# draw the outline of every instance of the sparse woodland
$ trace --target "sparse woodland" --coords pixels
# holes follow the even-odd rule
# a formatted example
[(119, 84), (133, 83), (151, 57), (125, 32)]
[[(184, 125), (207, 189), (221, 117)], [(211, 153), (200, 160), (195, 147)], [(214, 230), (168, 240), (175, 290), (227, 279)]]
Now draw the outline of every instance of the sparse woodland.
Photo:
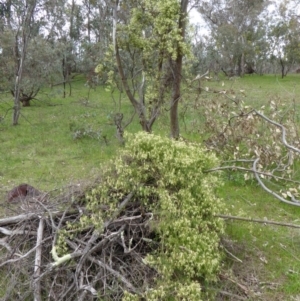
[[(11, 0), (0, 3), (0, 140), (2, 161), (0, 175), (1, 216), (0, 223), (0, 300), (121, 300), (126, 301), (149, 300), (299, 300), (300, 287), (295, 279), (300, 272), (296, 250), (299, 243), (297, 210), (300, 206), (300, 175), (298, 171), (300, 150), (299, 113), (299, 3), (293, 0), (273, 2), (256, 0), (205, 1), (189, 0), (77, 1)], [(43, 185), (43, 196), (27, 195), (16, 203), (7, 201), (6, 191), (23, 182)], [(190, 21), (189, 16), (196, 13), (202, 21), (197, 25)], [(257, 200), (245, 197), (246, 192), (252, 194), (258, 193)], [(278, 266), (285, 256), (290, 267)], [(284, 271), (283, 279), (278, 279), (277, 271)], [(269, 85), (265, 94), (263, 85)]]

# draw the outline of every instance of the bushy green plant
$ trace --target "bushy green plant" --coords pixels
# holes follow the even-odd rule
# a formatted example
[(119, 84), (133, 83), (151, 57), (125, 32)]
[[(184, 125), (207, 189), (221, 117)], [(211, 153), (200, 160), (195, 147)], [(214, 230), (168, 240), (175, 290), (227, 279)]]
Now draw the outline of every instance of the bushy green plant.
[[(119, 210), (118, 206), (130, 193), (134, 193), (133, 200), (143, 205), (147, 211), (153, 213), (152, 226), (153, 230), (159, 238), (159, 248), (144, 258), (144, 263), (153, 266), (158, 272), (159, 276), (154, 287), (146, 289), (142, 294), (149, 300), (202, 300), (201, 283), (214, 280), (219, 267), (221, 256), (218, 246), (219, 242), (219, 234), (223, 232), (223, 225), (220, 219), (214, 217), (223, 207), (222, 202), (215, 195), (214, 191), (220, 180), (216, 174), (205, 173), (206, 170), (216, 165), (218, 161), (214, 154), (208, 152), (198, 144), (190, 144), (183, 141), (176, 141), (151, 134), (141, 132), (134, 135), (126, 134), (126, 144), (120, 155), (114, 162), (112, 170), (107, 171), (100, 185), (87, 196), (88, 206), (92, 213), (91, 217), (85, 217), (81, 220), (84, 226), (92, 224), (100, 231), (103, 227), (103, 221), (110, 219), (113, 213)], [(137, 296), (125, 292), (124, 300), (136, 300)], [(110, 210), (104, 212), (98, 209), (104, 204), (109, 205)]]

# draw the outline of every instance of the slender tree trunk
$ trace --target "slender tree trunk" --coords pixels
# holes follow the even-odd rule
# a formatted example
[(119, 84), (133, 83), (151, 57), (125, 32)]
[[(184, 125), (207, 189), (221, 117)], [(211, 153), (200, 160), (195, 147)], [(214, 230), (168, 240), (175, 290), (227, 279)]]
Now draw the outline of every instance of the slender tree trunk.
[(72, 0), (71, 8), (71, 12), (70, 25), (69, 35), (71, 39), (74, 38), (75, 33), (74, 30), (74, 16), (75, 4), (75, 0)]
[(143, 130), (147, 132), (151, 132), (151, 128), (154, 121), (149, 123), (146, 117), (145, 106), (141, 97), (141, 102), (137, 101), (131, 91), (124, 73), (118, 46), (116, 33), (117, 23), (117, 11), (119, 2), (120, 1), (116, 0), (115, 5), (113, 12), (113, 37), (114, 53), (116, 58), (116, 62), (118, 70), (121, 80), (123, 86), (128, 98), (135, 109), (136, 113), (138, 114), (139, 120)]
[(243, 77), (245, 74), (245, 58), (244, 47), (245, 47), (244, 45), (245, 43), (243, 35), (241, 35), (242, 46), (243, 48), (241, 56), (241, 60), (240, 65), (241, 63), (241, 72), (240, 76)]
[(281, 72), (282, 79), (283, 77), (284, 79), (285, 74), (284, 70), (285, 72), (285, 66), (283, 61), (280, 57)]
[(237, 66), (237, 76), (241, 76), (241, 71), (242, 73), (241, 68), (241, 57), (238, 57)]
[(88, 6), (87, 22), (87, 23), (88, 39), (89, 44), (91, 41), (91, 24), (90, 20), (91, 6), (90, 2), (89, 0), (87, 4)]
[[(14, 94), (14, 98), (13, 117), (12, 124), (17, 126), (20, 114), (20, 109), (21, 107), (19, 97), (20, 99), (20, 87), (22, 75), (23, 63), (24, 59), (22, 59), (22, 55), (19, 63), (15, 81)], [(24, 52), (23, 50), (22, 53)]]
[(64, 54), (62, 61), (62, 65), (63, 81), (63, 98), (66, 98), (66, 84), (68, 80), (68, 68), (66, 54)]
[(243, 51), (241, 58), (241, 76), (243, 77), (245, 74), (245, 56)]
[(182, 61), (182, 57), (180, 54), (176, 59), (173, 70), (174, 74), (173, 88), (171, 100), (170, 117), (170, 122), (171, 138), (176, 139), (180, 138), (179, 137), (180, 131), (179, 125), (178, 110), (178, 106), (181, 95), (181, 91), (180, 87), (181, 83)]
[(31, 21), (36, 5), (37, 0), (32, 0), (34, 1), (29, 2), (26, 13), (25, 19), (22, 26), (22, 38), (21, 51), (20, 56), (18, 50), (18, 39), (16, 35), (16, 46), (15, 44), (16, 52), (16, 75), (14, 91), (14, 100), (13, 117), (12, 124), (17, 126), (20, 113), (20, 94), (22, 79), (23, 67), (27, 49), (28, 40), (30, 36), (30, 25)]
[[(170, 124), (171, 138), (178, 139), (180, 133), (178, 113), (178, 106), (181, 95), (181, 89), (182, 71), (183, 55), (178, 42), (177, 49), (177, 57), (173, 65), (174, 78), (172, 95), (171, 99), (170, 116)], [(187, 12), (188, 0), (181, 0), (181, 9), (178, 26), (181, 33), (182, 39), (186, 38), (185, 37), (186, 24)]]

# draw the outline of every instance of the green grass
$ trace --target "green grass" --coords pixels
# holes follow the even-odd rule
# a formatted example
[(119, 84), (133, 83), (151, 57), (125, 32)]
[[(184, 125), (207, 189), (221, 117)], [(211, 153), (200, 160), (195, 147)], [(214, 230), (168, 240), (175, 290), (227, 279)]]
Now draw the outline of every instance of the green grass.
[(246, 75), (242, 78), (237, 77), (229, 80), (222, 76), (221, 75), (219, 83), (213, 82), (204, 82), (202, 85), (204, 88), (205, 86), (214, 88), (220, 90), (229, 90), (231, 89), (237, 91), (241, 89), (245, 91), (245, 95), (244, 100), (246, 104), (251, 105), (256, 105), (260, 106), (266, 104), (266, 101), (273, 99), (277, 97), (284, 97), (289, 99), (294, 97), (299, 94), (300, 90), (300, 76), (297, 74), (291, 74), (281, 80), (281, 76), (268, 74), (260, 76), (258, 75)]
[[(93, 179), (99, 176), (103, 165), (114, 156), (120, 145), (115, 135), (116, 129), (113, 123), (112, 117), (119, 107), (118, 95), (114, 94), (116, 101), (112, 100), (110, 92), (101, 87), (89, 92), (82, 79), (72, 84), (72, 97), (62, 98), (62, 88), (46, 89), (38, 96), (39, 100), (32, 101), (32, 107), (22, 108), (19, 126), (11, 126), (12, 100), (8, 94), (0, 96), (0, 135), (0, 199), (4, 204), (6, 191), (21, 183), (26, 182), (42, 190), (47, 191), (64, 186), (73, 182)], [(299, 275), (300, 271), (300, 257), (298, 253), (300, 242), (299, 230), (285, 227), (256, 224), (238, 221), (227, 221), (227, 235), (230, 240), (227, 250), (243, 262), (237, 262), (228, 253), (224, 261), (224, 270), (232, 270), (234, 281), (254, 290), (254, 296), (249, 294), (247, 300), (298, 300), (292, 298), (300, 297)], [(265, 192), (255, 183), (245, 183), (242, 175), (233, 175), (218, 192), (227, 204), (228, 214), (300, 224), (300, 208), (281, 203)], [(255, 75), (233, 80), (221, 79), (220, 82), (204, 82), (201, 86), (219, 90), (236, 91), (245, 90), (245, 96), (239, 95), (246, 104), (259, 108), (273, 99), (281, 99), (289, 103), (299, 103), (300, 87), (300, 75), (290, 75), (284, 79), (271, 75)], [(199, 114), (195, 116), (189, 115), (181, 115), (182, 136), (190, 140), (201, 142), (204, 138), (198, 134), (195, 124), (199, 126), (203, 123)], [(165, 111), (154, 126), (154, 132), (169, 136), (168, 121), (168, 111)], [(74, 129), (90, 130), (99, 135), (97, 139), (88, 137), (74, 138)], [(222, 289), (242, 295), (241, 290), (235, 283), (221, 282)], [(130, 119), (132, 108), (124, 96), (122, 106), (125, 122)], [(133, 132), (141, 130), (136, 117), (126, 130)], [(218, 94), (202, 92), (201, 96), (207, 100), (218, 99)], [(193, 102), (193, 95), (185, 95), (185, 102)], [(228, 298), (222, 300), (236, 300)]]
[[(258, 295), (252, 300), (291, 300), (292, 296), (299, 296), (300, 289), (300, 285), (298, 280), (300, 271), (300, 259), (298, 252), (300, 245), (299, 229), (263, 224), (258, 224), (231, 220), (227, 222), (227, 227), (226, 234), (230, 239), (234, 246), (229, 251), (244, 262), (237, 262), (229, 254), (225, 265), (227, 269), (229, 267), (234, 270), (237, 277), (237, 282), (241, 283)], [(290, 223), (299, 224), (300, 208), (287, 205), (281, 203), (265, 192), (256, 184), (252, 184), (241, 187), (228, 182), (220, 191), (229, 209), (230, 214), (254, 219), (278, 221), (285, 223)], [(258, 298), (259, 293), (263, 293), (262, 298)]]
[[(44, 190), (48, 190), (65, 185), (70, 182), (96, 176), (100, 169), (102, 164), (112, 157), (119, 145), (115, 135), (116, 130), (111, 116), (116, 111), (116, 107), (109, 94), (102, 86), (90, 92), (90, 96), (87, 102), (88, 89), (82, 80), (72, 85), (72, 97), (61, 98), (61, 89), (46, 91), (33, 101), (31, 107), (22, 108), (18, 126), (11, 126), (12, 101), (7, 98), (0, 100), (0, 116), (6, 116), (0, 124), (0, 153), (1, 157), (0, 164), (0, 189), (2, 193), (21, 182), (27, 182)], [(77, 129), (90, 129), (99, 136), (97, 140), (86, 135), (75, 140), (73, 127)], [(128, 128), (129, 132), (137, 127), (134, 123)], [(128, 114), (132, 111), (131, 107), (124, 107)]]
[[(224, 272), (229, 273), (231, 281), (222, 279), (221, 284), (221, 290), (244, 297), (248, 300), (300, 300), (299, 274), (300, 270), (300, 257), (298, 253), (300, 242), (299, 229), (271, 225), (255, 224), (245, 222), (228, 220), (226, 233), (228, 240), (227, 250), (243, 262), (236, 261), (233, 256), (225, 252), (224, 267)], [(291, 108), (295, 106), (295, 120), (299, 129), (299, 115), (300, 75), (289, 75), (285, 79), (272, 75), (261, 76), (255, 75), (231, 80), (223, 78), (218, 82), (202, 82), (202, 88), (209, 87), (209, 92), (202, 92), (202, 100), (209, 102), (213, 101), (221, 103), (220, 94), (211, 92), (225, 90), (229, 97), (241, 100), (251, 108), (260, 109), (263, 105), (267, 114), (270, 101), (280, 102)], [(220, 189), (219, 194), (225, 201), (228, 207), (228, 214), (247, 217), (248, 218), (273, 220), (281, 222), (299, 224), (300, 208), (281, 203), (270, 195), (264, 192), (262, 188), (255, 183), (245, 182), (242, 173), (236, 172), (225, 178), (225, 185)], [(201, 108), (197, 111), (189, 110), (189, 114), (185, 119), (189, 136), (194, 140), (200, 141), (204, 137), (196, 133), (201, 133), (201, 127), (204, 121), (201, 117)], [(294, 166), (294, 174), (299, 180), (299, 161)], [(246, 287), (249, 291), (247, 298), (239, 285)], [(222, 300), (237, 300), (233, 296)], [(293, 144), (288, 137), (287, 141)], [(245, 91), (240, 94), (240, 90)]]

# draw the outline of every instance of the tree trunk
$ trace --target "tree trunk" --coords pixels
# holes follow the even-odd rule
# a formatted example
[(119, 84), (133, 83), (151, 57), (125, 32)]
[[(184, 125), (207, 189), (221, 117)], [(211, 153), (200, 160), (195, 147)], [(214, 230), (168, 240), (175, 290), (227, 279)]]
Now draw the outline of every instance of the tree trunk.
[(87, 6), (88, 6), (87, 9), (88, 7), (87, 20), (87, 31), (88, 41), (90, 44), (91, 40), (91, 23), (90, 18), (91, 10), (91, 6), (90, 1), (88, 1)]
[(14, 98), (13, 119), (12, 124), (17, 126), (20, 113), (20, 92), (22, 79), (23, 67), (27, 49), (27, 44), (30, 34), (30, 25), (31, 21), (36, 5), (36, 0), (34, 0), (28, 4), (28, 5), (24, 22), (22, 29), (22, 38), (21, 49), (21, 53), (19, 56), (18, 47), (18, 39), (16, 35), (16, 46), (15, 44), (16, 52), (16, 70), (17, 68), (16, 75), (14, 91)]
[[(21, 72), (19, 72), (18, 73), (16, 77), (14, 93), (15, 97), (14, 98), (13, 117), (12, 124), (17, 126), (19, 118), (20, 114), (20, 100), (19, 102), (20, 88), (21, 76)], [(19, 65), (22, 66), (22, 64)], [(20, 67), (19, 70), (20, 71)]]
[(174, 71), (174, 78), (172, 96), (171, 100), (170, 117), (170, 122), (171, 138), (176, 139), (180, 138), (179, 137), (180, 130), (179, 126), (178, 111), (178, 106), (181, 95), (180, 85), (181, 83), (182, 61), (182, 57), (183, 56), (179, 55), (176, 60), (174, 66), (173, 73)]
[(30, 101), (31, 100), (27, 99), (22, 101), (23, 107), (29, 107), (30, 105)]
[(283, 61), (280, 57), (281, 72), (281, 76), (283, 79), (285, 75), (285, 71), (284, 73), (285, 69), (285, 66)]
[(244, 51), (241, 56), (241, 75), (239, 76), (243, 77), (245, 74), (245, 58)]
[(241, 76), (241, 71), (242, 73), (241, 68), (241, 57), (238, 57), (237, 66), (237, 76)]
[(64, 78), (63, 83), (63, 98), (67, 97), (66, 96), (66, 86), (67, 76), (66, 65), (66, 61), (65, 54), (62, 60), (62, 66), (63, 80)]
[(146, 115), (145, 108), (144, 104), (142, 100), (140, 102), (136, 100), (132, 92), (131, 91), (124, 73), (118, 46), (116, 33), (117, 23), (117, 13), (119, 1), (116, 1), (115, 6), (113, 12), (113, 38), (114, 54), (116, 58), (116, 62), (118, 70), (121, 80), (123, 86), (128, 98), (135, 109), (136, 113), (138, 114), (139, 120), (143, 130), (147, 132), (151, 132), (152, 125), (154, 121), (152, 122), (148, 122)]
[(16, 72), (15, 85), (13, 93), (14, 98), (13, 117), (12, 124), (17, 126), (20, 113), (20, 86), (22, 73), (24, 57), (24, 42), (27, 42), (23, 40), (23, 47), (22, 52), (20, 55), (19, 48), (18, 36), (16, 34), (15, 38), (14, 57), (15, 55)]
[(244, 50), (245, 44), (243, 35), (241, 35), (242, 46), (243, 48), (240, 60), (241, 68), (240, 76), (243, 77), (245, 74), (245, 55)]
[[(171, 99), (170, 118), (170, 124), (171, 138), (178, 139), (180, 133), (178, 113), (178, 106), (181, 95), (181, 90), (182, 68), (183, 57), (179, 42), (177, 45), (177, 57), (173, 65), (174, 78), (172, 95)], [(181, 8), (179, 20), (178, 25), (183, 40), (185, 37), (186, 24), (187, 10), (188, 0), (181, 0)]]

